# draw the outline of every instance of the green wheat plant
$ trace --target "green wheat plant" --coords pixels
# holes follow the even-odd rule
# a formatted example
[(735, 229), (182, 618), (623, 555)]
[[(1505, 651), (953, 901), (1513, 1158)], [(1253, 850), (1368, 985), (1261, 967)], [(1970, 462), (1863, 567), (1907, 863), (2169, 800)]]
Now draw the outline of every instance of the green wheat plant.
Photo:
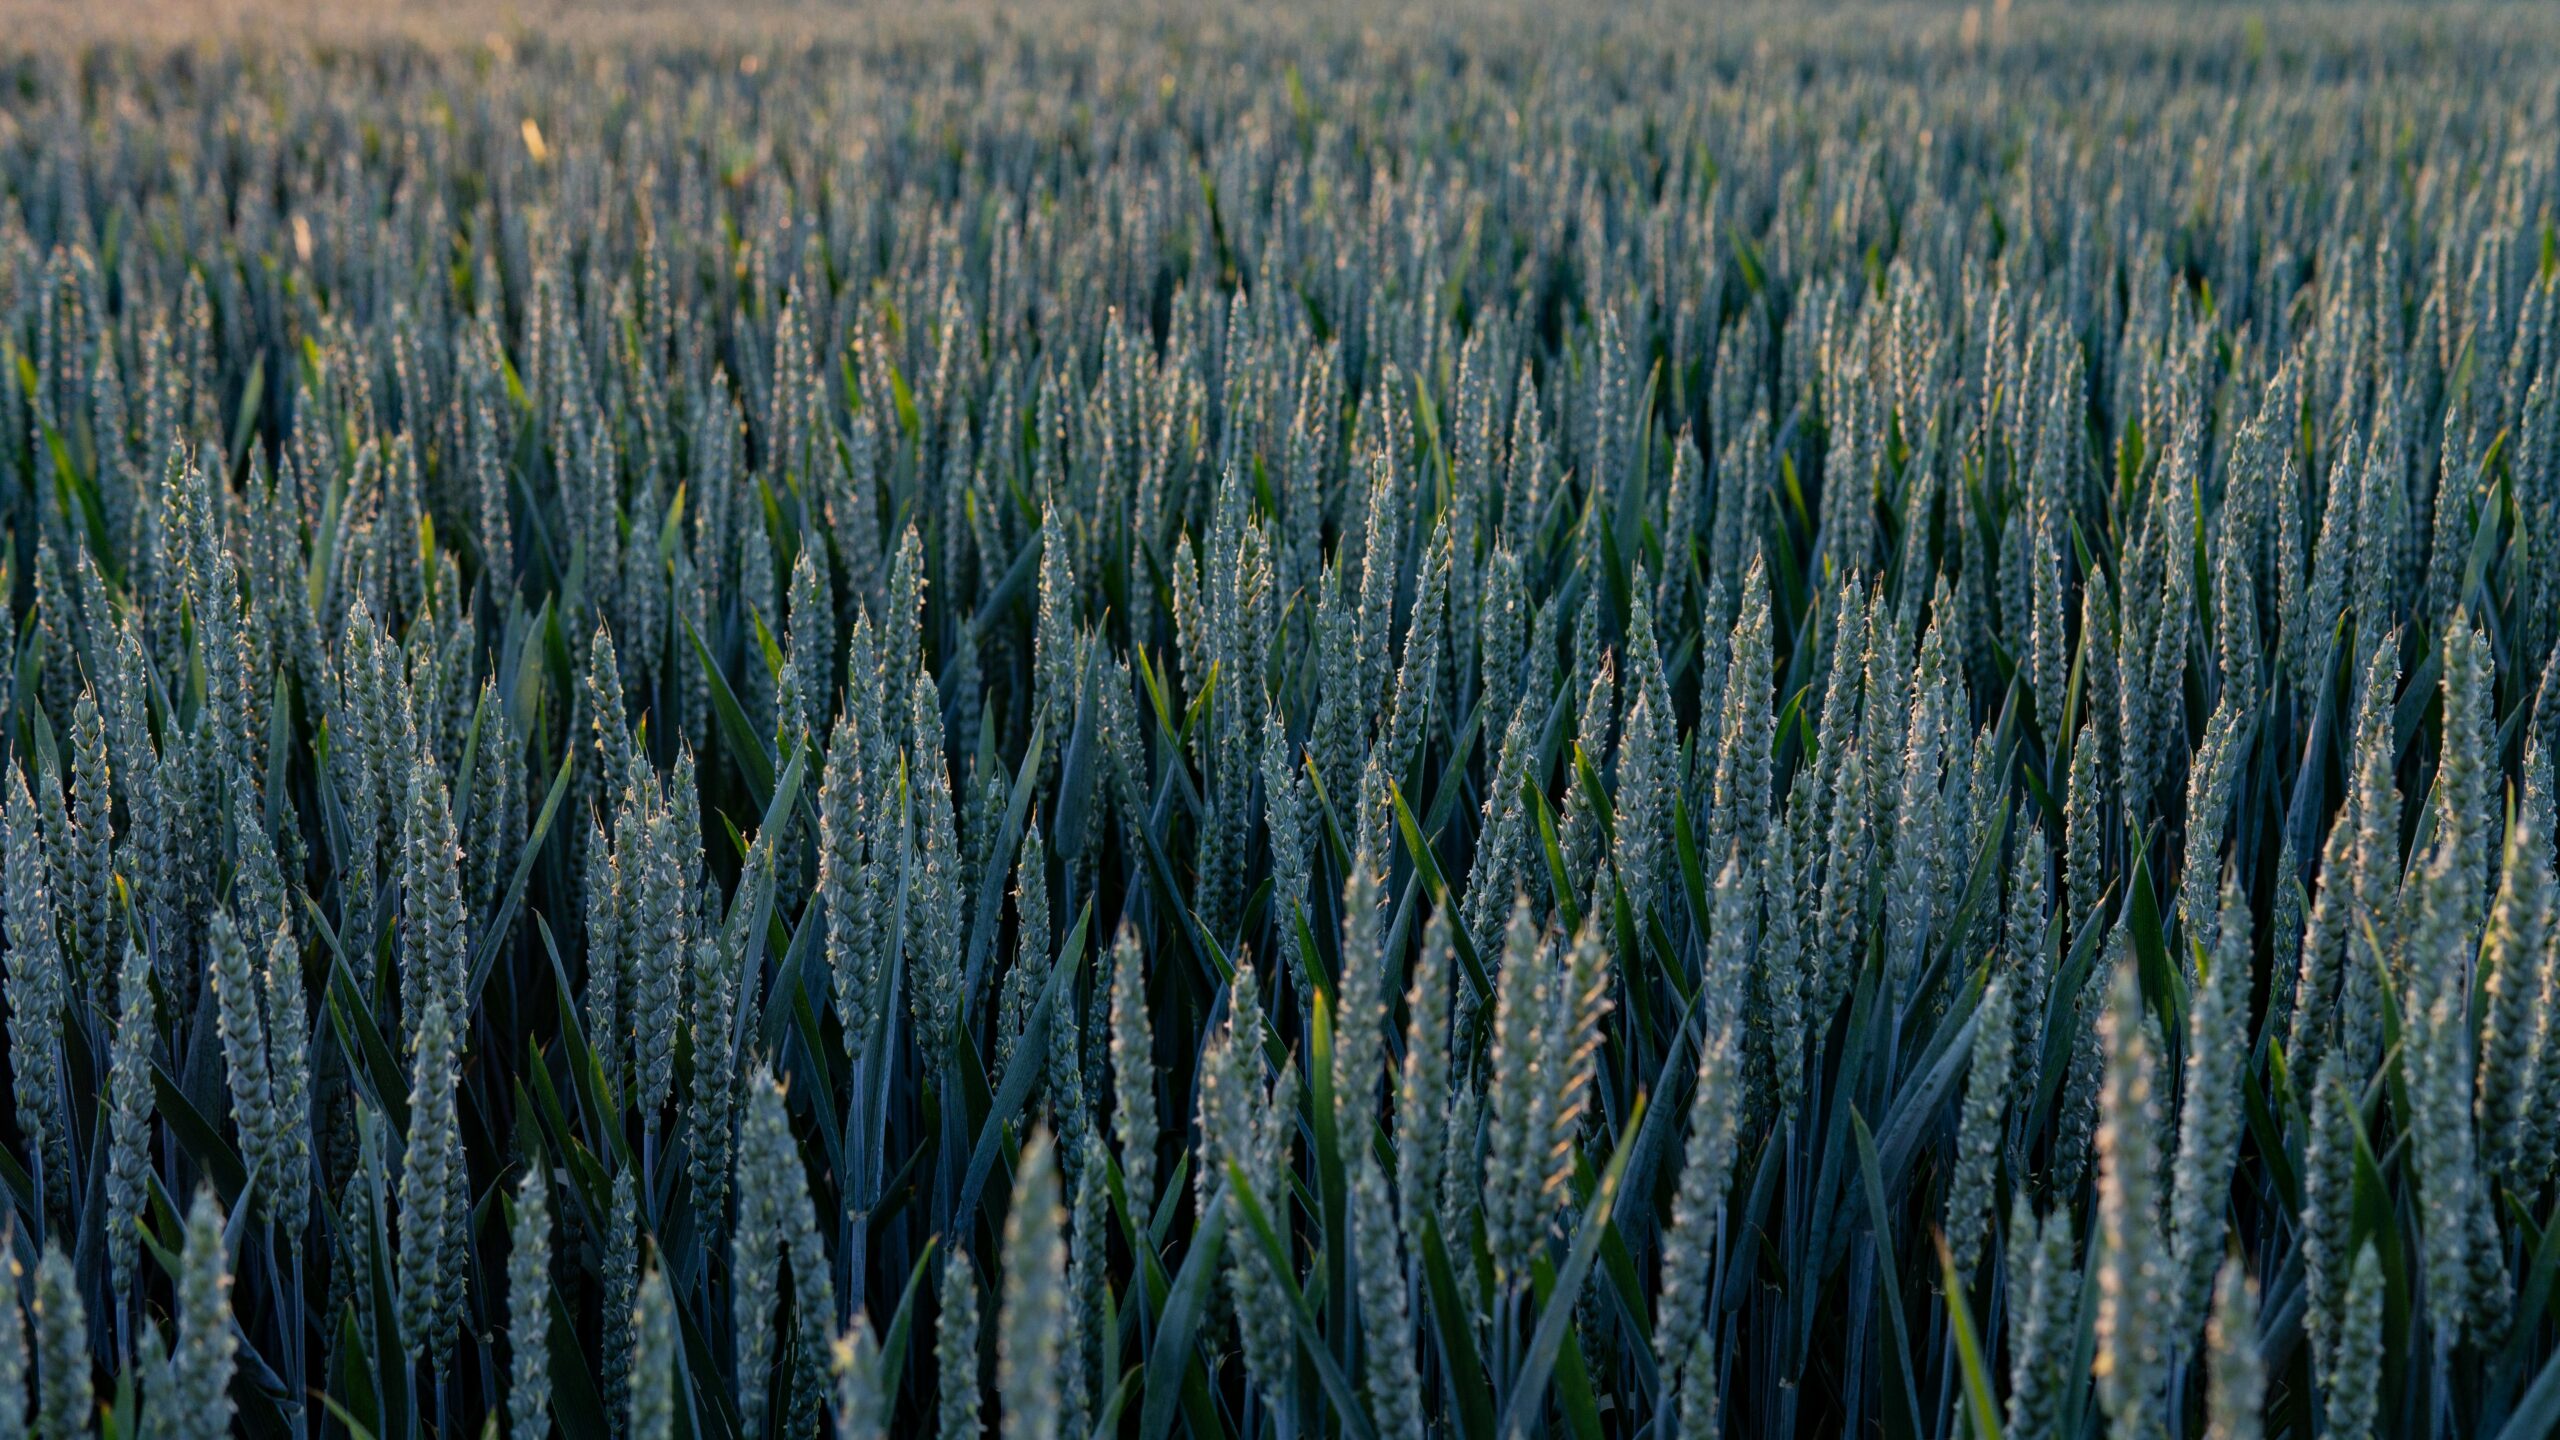
[(2163, 1440), (2560, 1434), (2560, 18), (2544, 7), (1757, 9), (1520, 4), (1124, 7), (939, 1), (894, 11), (302, 17), (30, 13), (0, 51), (0, 1440), (870, 1440), (1705, 1440), (1717, 1436)]

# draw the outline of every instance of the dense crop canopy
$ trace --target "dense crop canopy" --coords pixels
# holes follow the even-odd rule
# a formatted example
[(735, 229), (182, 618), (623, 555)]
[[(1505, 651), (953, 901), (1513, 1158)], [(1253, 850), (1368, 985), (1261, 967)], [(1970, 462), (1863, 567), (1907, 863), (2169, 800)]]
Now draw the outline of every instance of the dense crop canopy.
[(2545, 1435), (2560, 1423), (2560, 935), (2553, 770), (2560, 723), (2560, 20), (2546, 12), (1921, 11), (1721, 18), (1576, 6), (1116, 17), (1083, 0), (1012, 15), (748, 16), (284, 37), (88, 24), (0, 43), (0, 1056), (0, 1436), (592, 1440), (1609, 1437)]

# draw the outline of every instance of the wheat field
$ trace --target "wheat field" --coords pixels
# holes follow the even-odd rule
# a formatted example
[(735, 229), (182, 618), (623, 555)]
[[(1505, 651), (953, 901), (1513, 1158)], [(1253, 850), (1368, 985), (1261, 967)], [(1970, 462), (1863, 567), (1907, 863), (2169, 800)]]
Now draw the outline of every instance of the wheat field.
[(0, 1071), (0, 1440), (868, 1440), (1265, 1440), (2546, 1436), (2560, 1429), (2560, 681), (2560, 13), (2545, 7), (1886, 6), (1029, 4), (377, 7), (16, 0), (0, 11)]

